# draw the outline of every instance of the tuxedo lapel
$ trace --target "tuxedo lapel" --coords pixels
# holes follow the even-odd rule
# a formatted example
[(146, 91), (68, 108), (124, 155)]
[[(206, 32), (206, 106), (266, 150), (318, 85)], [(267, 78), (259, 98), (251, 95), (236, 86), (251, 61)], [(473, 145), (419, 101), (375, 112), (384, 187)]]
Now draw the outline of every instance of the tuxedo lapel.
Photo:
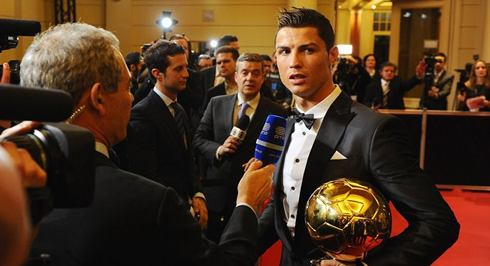
[(169, 109), (159, 95), (158, 95), (152, 90), (148, 96), (151, 103), (156, 107), (161, 118), (163, 122), (162, 124), (170, 130), (174, 136), (176, 140), (179, 140), (179, 144), (185, 152), (187, 150), (184, 143), (183, 137), (180, 132), (178, 128), (177, 124), (172, 114), (171, 114)]
[[(304, 220), (305, 205), (312, 192), (325, 182), (331, 180), (322, 180), (323, 174), (331, 158), (337, 149), (338, 144), (344, 133), (347, 126), (356, 114), (350, 112), (352, 101), (343, 91), (334, 102), (328, 111), (324, 118), (310, 153), (304, 174), (300, 195), (297, 215), (296, 232), (301, 232), (306, 231)], [(297, 233), (294, 242), (294, 248), (299, 248), (301, 237), (305, 237), (302, 233)]]

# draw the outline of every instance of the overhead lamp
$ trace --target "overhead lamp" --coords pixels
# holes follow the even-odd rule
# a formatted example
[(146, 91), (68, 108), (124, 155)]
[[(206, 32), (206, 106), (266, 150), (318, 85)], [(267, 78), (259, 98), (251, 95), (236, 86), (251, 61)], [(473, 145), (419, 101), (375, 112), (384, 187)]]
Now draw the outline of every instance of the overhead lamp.
[(211, 40), (210, 43), (210, 45), (213, 49), (217, 47), (217, 41), (215, 40)]
[(178, 20), (172, 18), (171, 15), (171, 11), (162, 11), (162, 18), (157, 20), (156, 19), (156, 24), (157, 24), (163, 28), (163, 34), (162, 38), (165, 39), (166, 39), (166, 33), (168, 32), (172, 32), (172, 26), (176, 25), (178, 24)]

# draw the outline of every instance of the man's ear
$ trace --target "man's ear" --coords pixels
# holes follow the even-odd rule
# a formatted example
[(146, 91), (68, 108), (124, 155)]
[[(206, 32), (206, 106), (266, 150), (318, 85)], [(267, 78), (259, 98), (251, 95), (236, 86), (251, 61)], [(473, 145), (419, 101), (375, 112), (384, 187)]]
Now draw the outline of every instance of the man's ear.
[(105, 110), (104, 105), (105, 101), (103, 91), (102, 84), (100, 83), (95, 83), (92, 87), (90, 91), (90, 96), (89, 100), (90, 104), (94, 109), (98, 111), (100, 115), (104, 115), (105, 114)]
[(155, 77), (156, 80), (161, 81), (163, 80), (163, 73), (158, 70), (159, 69), (154, 68), (151, 70), (151, 74)]
[(133, 64), (131, 64), (130, 67), (129, 71), (130, 70), (132, 72), (134, 72), (135, 71), (137, 67)]
[(336, 62), (339, 55), (338, 47), (336, 46), (334, 46), (330, 49), (329, 54), (329, 61), (330, 65)]

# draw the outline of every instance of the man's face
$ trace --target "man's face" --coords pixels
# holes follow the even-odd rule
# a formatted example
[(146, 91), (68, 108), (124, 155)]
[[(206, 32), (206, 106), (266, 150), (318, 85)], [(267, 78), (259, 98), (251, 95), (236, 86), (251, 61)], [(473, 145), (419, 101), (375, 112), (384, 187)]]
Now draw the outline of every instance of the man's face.
[(189, 58), (190, 54), (190, 51), (188, 46), (188, 42), (184, 39), (174, 39), (173, 42), (177, 43), (183, 46), (186, 52), (186, 58)]
[(237, 50), (241, 49), (240, 48), (239, 42), (235, 41), (236, 42), (230, 42), (229, 45), (232, 46)]
[(212, 65), (212, 59), (201, 58), (200, 60), (199, 58), (198, 66), (198, 70), (199, 70), (211, 67)]
[(272, 64), (272, 61), (264, 60), (264, 76), (266, 76), (270, 73)]
[(117, 52), (118, 60), (122, 68), (122, 78), (118, 85), (117, 92), (113, 93), (107, 91), (107, 109), (107, 129), (111, 131), (111, 132), (106, 133), (110, 146), (114, 145), (126, 138), (126, 129), (129, 121), (132, 102), (133, 100), (133, 96), (130, 91), (130, 73), (121, 54)]
[(391, 81), (395, 76), (395, 67), (391, 66), (385, 66), (381, 71), (381, 77), (386, 81)]
[(233, 78), (235, 71), (235, 65), (236, 63), (232, 56), (232, 53), (219, 53), (216, 57), (216, 62), (220, 76), (224, 77), (225, 78)]
[(162, 73), (163, 77), (162, 84), (170, 93), (177, 95), (181, 91), (185, 90), (186, 86), (186, 82), (189, 75), (187, 69), (187, 62), (185, 54), (177, 54), (173, 56), (167, 56), (169, 63), (165, 73)]
[(237, 72), (235, 74), (235, 79), (237, 83), (238, 87), (238, 91), (242, 97), (246, 100), (253, 99), (260, 91), (264, 78), (262, 71), (262, 64), (259, 62), (253, 62), (243, 61), (238, 64)]
[(294, 28), (285, 27), (279, 30), (277, 34), (276, 43), (276, 47), (277, 63), (281, 80), (286, 87), (295, 95), (305, 100), (314, 102), (323, 100), (329, 93), (328, 89), (331, 84), (333, 86), (331, 69), (330, 65), (337, 59), (338, 51), (336, 47), (332, 48), (330, 54), (327, 50), (325, 42), (319, 37), (317, 29), (312, 27)]
[(443, 56), (436, 56), (434, 57), (437, 61), (434, 66), (435, 70), (438, 72), (442, 71), (445, 67), (446, 62), (445, 61), (445, 60)]

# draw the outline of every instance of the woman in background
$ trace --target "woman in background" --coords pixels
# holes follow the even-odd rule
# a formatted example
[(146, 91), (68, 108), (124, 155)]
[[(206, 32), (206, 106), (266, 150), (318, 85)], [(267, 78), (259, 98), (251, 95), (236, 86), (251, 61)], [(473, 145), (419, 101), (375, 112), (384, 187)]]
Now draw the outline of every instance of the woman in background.
[(377, 70), (377, 60), (374, 54), (367, 54), (363, 59), (363, 64), (366, 70), (369, 74), (372, 80), (375, 77), (379, 76), (379, 74)]
[(490, 111), (490, 76), (488, 72), (488, 66), (486, 62), (480, 59), (473, 64), (469, 78), (464, 84), (465, 86), (463, 93), (458, 95), (459, 107), (458, 109), (461, 110), (482, 111)]

